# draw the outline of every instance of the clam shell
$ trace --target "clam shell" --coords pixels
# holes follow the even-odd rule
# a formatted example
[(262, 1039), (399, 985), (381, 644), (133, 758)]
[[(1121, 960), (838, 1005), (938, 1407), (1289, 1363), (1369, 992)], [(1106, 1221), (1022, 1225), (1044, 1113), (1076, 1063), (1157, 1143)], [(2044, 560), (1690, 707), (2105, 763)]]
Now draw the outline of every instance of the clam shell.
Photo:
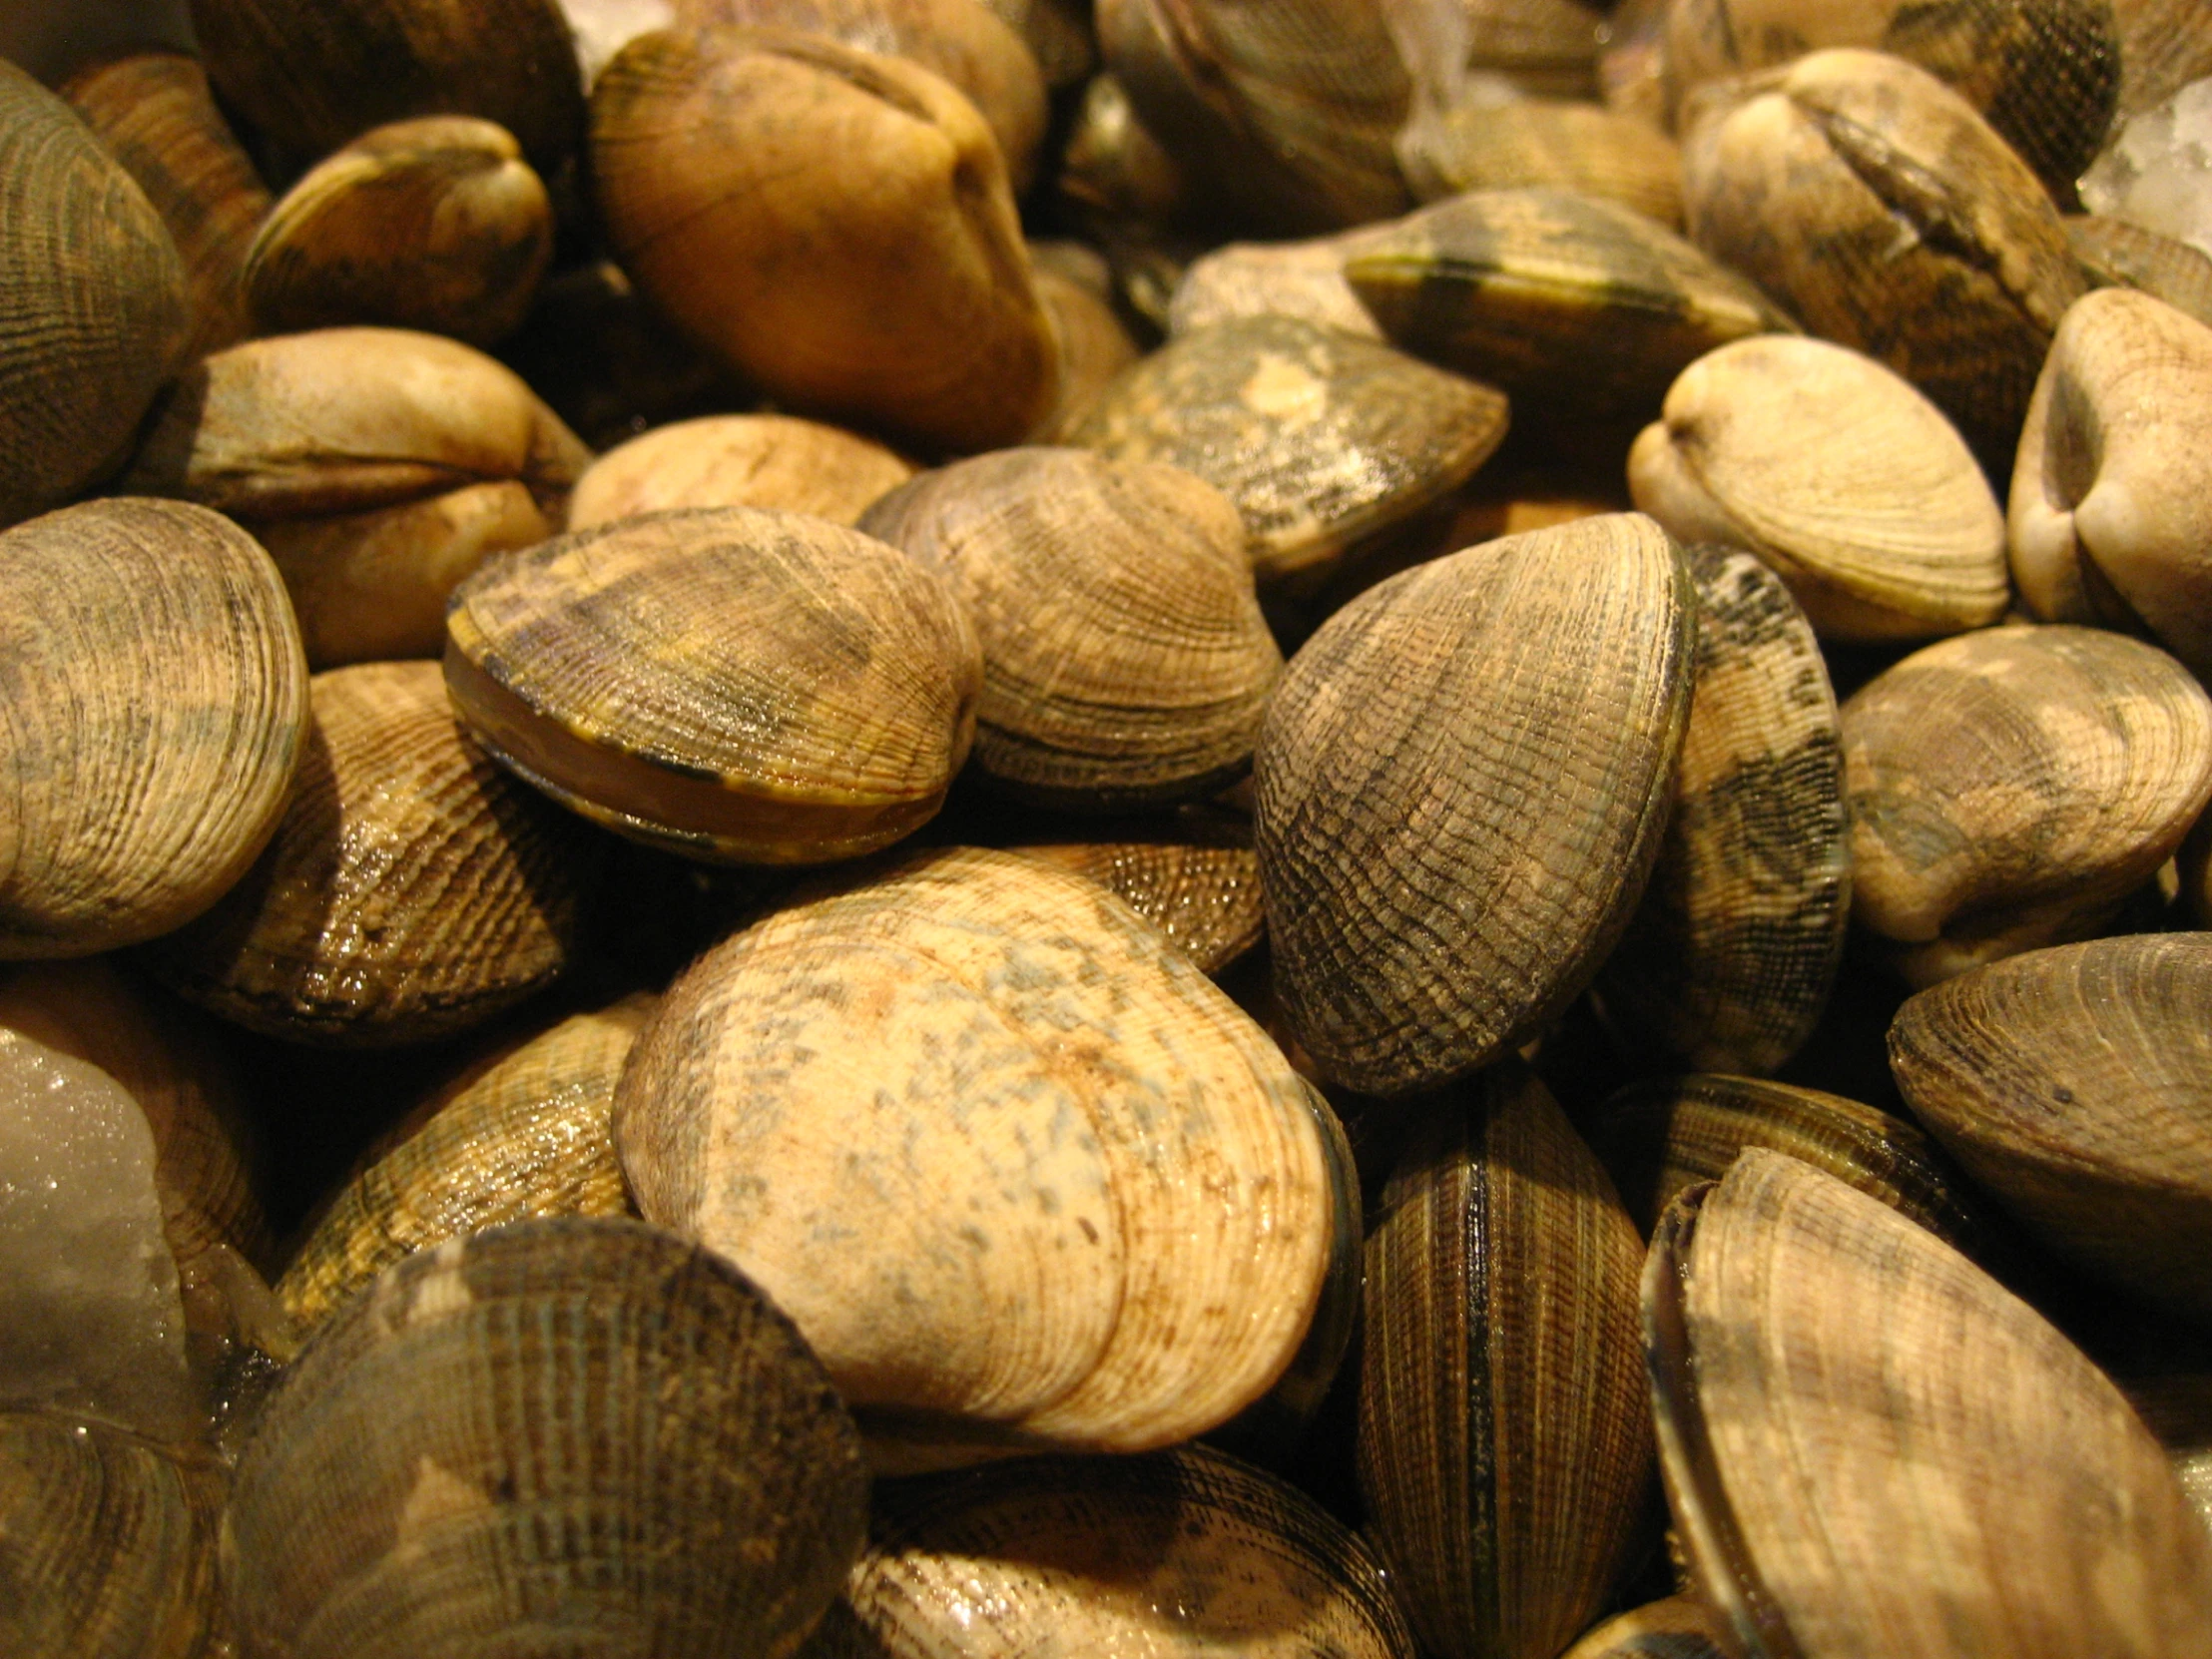
[(641, 1211), (735, 1260), (792, 1314), (869, 1432), (871, 1459), (884, 1472), (948, 1466), (1020, 1450), (1151, 1450), (1221, 1424), (1267, 1392), (1294, 1361), (1322, 1300), (1340, 1207), (1316, 1100), (1263, 1033), (1151, 926), (1095, 885), (1011, 853), (952, 848), (894, 866), (867, 883), (797, 901), (705, 954), (677, 982), (641, 1038), (617, 1089), (616, 1144)]
[(2184, 86), (2212, 73), (2212, 38), (2204, 31), (2201, 11), (2189, 0), (2113, 0), (2112, 8), (2118, 31), (2121, 84), (2117, 106), (2108, 131), (2113, 132), (2136, 116), (2159, 105)]
[(1341, 333), (1382, 341), (1382, 329), (1343, 276), (1346, 258), (1389, 233), (1388, 223), (1361, 227), (1323, 237), (1288, 243), (1233, 243), (1202, 256), (1187, 268), (1172, 296), (1168, 314), (1168, 333), (1177, 337), (1229, 319), (1260, 315), (1293, 316)]
[(1687, 1595), (1672, 1597), (1623, 1612), (1586, 1633), (1561, 1659), (1724, 1659), (1720, 1633), (1712, 1617), (1696, 1599)]
[(1459, 105), (1444, 113), (1412, 157), (1401, 141), (1400, 154), (1423, 202), (1468, 192), (1531, 188), (1551, 189), (1611, 201), (1676, 232), (1682, 226), (1681, 161), (1675, 142), (1649, 124), (1591, 103), (1544, 99), (1518, 99), (1506, 102)]
[(632, 1221), (564, 1218), (513, 1224), (406, 1258), (323, 1325), (270, 1400), (239, 1462), (227, 1527), (234, 1607), (247, 1651), (309, 1659), (465, 1659), (496, 1652), (623, 1652), (711, 1659), (790, 1652), (829, 1604), (863, 1540), (866, 1485), (853, 1424), (788, 1319), (723, 1261)]
[(1701, 1598), (1725, 1620), (1734, 1647), (1757, 1656), (2075, 1654), (2191, 1656), (2212, 1652), (2212, 1538), (2190, 1512), (2162, 1452), (2114, 1386), (2042, 1319), (1934, 1236), (1873, 1199), (1779, 1153), (1751, 1150), (1698, 1207), (1679, 1201), (1663, 1224), (1644, 1274), (1644, 1318), (1668, 1495)]
[(1086, 0), (984, 0), (990, 10), (1018, 34), (1036, 60), (1048, 90), (1056, 92), (1082, 84), (1093, 71), (1097, 57)]
[(601, 456), (580, 479), (570, 505), (568, 528), (579, 531), (646, 513), (704, 507), (746, 506), (804, 513), (852, 526), (872, 502), (914, 475), (915, 466), (881, 444), (837, 427), (787, 415), (761, 413), (705, 416), (648, 431)]
[(449, 616), (446, 674), (454, 706), (495, 758), (562, 803), (635, 839), (729, 862), (817, 862), (857, 855), (901, 837), (934, 816), (970, 745), (982, 671), (973, 628), (945, 583), (878, 541), (821, 520), (758, 509), (727, 508), (663, 514), (567, 536), (484, 566), (457, 590)]
[(2194, 247), (2121, 219), (2102, 215), (2068, 215), (2063, 222), (2070, 245), (2092, 286), (2124, 286), (2136, 288), (2180, 309), (2201, 322), (2212, 325), (2212, 258)]
[[(1410, 65), (1425, 56), (1432, 59), (1448, 39), (1459, 62), (1428, 67), (1463, 70), (1477, 76), (1500, 78), (1524, 93), (1559, 98), (1584, 98), (1596, 93), (1596, 64), (1602, 46), (1611, 31), (1600, 7), (1580, 0), (1448, 0), (1444, 8), (1430, 8), (1389, 0), (1388, 7)], [(1457, 13), (1455, 35), (1433, 35), (1413, 51), (1402, 20), (1409, 16), (1417, 28), (1425, 12)]]
[(1103, 825), (1096, 839), (1018, 842), (1014, 849), (1080, 874), (1107, 888), (1155, 925), (1209, 974), (1218, 974), (1258, 944), (1265, 931), (1265, 913), (1249, 822), (1226, 812), (1186, 809), (1169, 819)]
[(67, 508), (0, 534), (0, 699), (10, 711), (0, 762), (9, 785), (0, 795), (0, 959), (87, 955), (169, 931), (207, 909), (244, 873), (275, 830), (303, 749), (307, 720), (306, 673), (296, 628), (275, 567), (247, 534), (211, 511), (167, 501), (105, 500)]
[(1388, 579), (1337, 613), (1296, 656), (1272, 704), (1255, 758), (1256, 832), (1280, 1002), (1292, 1028), (1326, 1077), (1365, 1092), (1398, 1094), (1467, 1074), (1522, 1040), (1589, 981), (1633, 909), (1658, 848), (1690, 698), (1695, 593), (1671, 541), (1641, 515), (1606, 515), (1471, 548)]
[(2212, 1373), (2125, 1380), (2122, 1386), (2145, 1421), (2166, 1448), (2183, 1489), (2202, 1520), (2212, 1529)]
[(1054, 442), (1076, 422), (1099, 392), (1141, 357), (1143, 351), (1112, 305), (1107, 291), (1096, 290), (1066, 274), (1039, 263), (1034, 273), (1037, 290), (1053, 320), (1060, 345), (1060, 395), (1058, 405), (1033, 436), (1038, 442)]

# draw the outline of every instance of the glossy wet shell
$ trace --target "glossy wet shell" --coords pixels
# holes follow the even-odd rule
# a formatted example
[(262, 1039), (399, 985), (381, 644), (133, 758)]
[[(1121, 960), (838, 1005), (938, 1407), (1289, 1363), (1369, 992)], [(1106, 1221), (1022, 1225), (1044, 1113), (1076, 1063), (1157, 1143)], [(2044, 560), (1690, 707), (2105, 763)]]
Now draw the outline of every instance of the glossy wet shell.
[(0, 527), (14, 524), (76, 497), (122, 461), (137, 427), (185, 347), (189, 322), (185, 270), (169, 233), (137, 184), (66, 105), (11, 64), (0, 63), (0, 214), (10, 231), (0, 250)]
[(1147, 1450), (1217, 1426), (1267, 1392), (1292, 1362), (1316, 1310), (1335, 1243), (1331, 1168), (1310, 1092), (1267, 1037), (1156, 930), (1099, 887), (1014, 854), (954, 848), (895, 865), (865, 884), (798, 901), (706, 954), (678, 980), (636, 1048), (617, 1091), (616, 1144), (641, 1211), (735, 1260), (790, 1312), (861, 1417), (879, 1471), (943, 1467), (1026, 1449)]
[(934, 816), (970, 745), (982, 667), (973, 629), (945, 583), (881, 542), (802, 515), (729, 507), (665, 514), (564, 537), (484, 566), (457, 591), (448, 620), (447, 679), (456, 710), (501, 762), (576, 811), (636, 838), (724, 862), (806, 863), (855, 856), (901, 837)]
[(761, 1659), (790, 1652), (831, 1599), (862, 1542), (866, 1485), (852, 1422), (787, 1318), (725, 1262), (635, 1222), (569, 1219), (518, 1223), (413, 1256), (385, 1272), (317, 1334), (268, 1404), (240, 1461), (229, 1521), (234, 1601), (246, 1654), (303, 1659), (480, 1659), (490, 1651), (628, 1652), (664, 1659)]
[(1561, 1659), (1723, 1659), (1719, 1633), (1711, 1616), (1694, 1597), (1682, 1595), (1651, 1603), (1615, 1616), (1593, 1629), (1564, 1654)]
[(867, 1550), (809, 1649), (807, 1659), (916, 1659), (953, 1654), (998, 1659), (1047, 1654), (1108, 1653), (1146, 1659), (1233, 1653), (1270, 1659), (1410, 1659), (1415, 1649), (1382, 1566), (1368, 1545), (1295, 1488), (1219, 1452), (1197, 1445), (1148, 1457), (1121, 1459), (1029, 1459), (878, 1490)]
[(1689, 705), (1695, 594), (1673, 544), (1648, 518), (1627, 514), (1592, 518), (1471, 548), (1388, 579), (1339, 611), (1295, 657), (1272, 704), (1255, 759), (1256, 832), (1280, 1000), (1293, 1029), (1327, 1077), (1367, 1092), (1400, 1093), (1465, 1075), (1520, 1041), (1585, 985), (1626, 923), (1656, 855)]
[(915, 474), (914, 465), (882, 445), (840, 428), (780, 414), (709, 415), (648, 431), (601, 456), (579, 482), (570, 507), (568, 526), (578, 531), (642, 513), (702, 507), (743, 506), (805, 512), (844, 525), (856, 524), (868, 505)]
[(276, 1037), (340, 1046), (378, 1046), (419, 1041), (479, 1024), (550, 984), (568, 966), (600, 851), (589, 831), (511, 779), (474, 744), (454, 717), (435, 663), (362, 664), (317, 675), (312, 684), (313, 725), (292, 797), (269, 848), (251, 872), (199, 921), (151, 946), (144, 960), (173, 990), (232, 1020)]
[(1844, 1659), (1844, 1655), (2106, 1654), (2179, 1659), (2212, 1653), (2212, 1538), (2194, 1517), (2160, 1448), (2113, 1385), (2048, 1324), (1945, 1245), (1877, 1201), (1779, 1153), (1750, 1151), (1695, 1212), (1678, 1203), (1663, 1226), (1644, 1275), (1645, 1318), (1668, 1495), (1701, 1598), (1727, 1618), (1736, 1647), (1762, 1658)]
[(1653, 1451), (1634, 1305), (1643, 1244), (1604, 1171), (1538, 1080), (1510, 1062), (1425, 1115), (1393, 1169), (1368, 1249), (1359, 1435), (1360, 1480), (1374, 1538), (1400, 1578), (1401, 1594), (1426, 1650), (1442, 1656), (1550, 1659), (1603, 1607), (1636, 1546)]
[(632, 1213), (610, 1132), (611, 1102), (620, 1068), (655, 1001), (642, 992), (603, 1010), (571, 1016), (532, 1038), (512, 1044), (432, 1096), (396, 1133), (398, 1140), (350, 1181), (324, 1209), (275, 1290), (286, 1312), (309, 1330), (391, 1264), (417, 1251), (508, 1222), (555, 1215), (622, 1216)]
[(1121, 461), (1160, 461), (1197, 474), (1229, 496), (1245, 520), (1255, 572), (1263, 583), (1316, 570), (1359, 539), (1402, 521), (1461, 485), (1504, 438), (1506, 399), (1486, 386), (1416, 361), (1402, 353), (1289, 317), (1257, 316), (1220, 323), (1171, 340), (1102, 392), (1068, 440)]
[(1908, 1000), (1891, 1029), (1892, 1067), (1913, 1110), (1982, 1184), (2055, 1251), (2105, 1280), (2202, 1319), (2212, 1315), (2212, 1036), (2203, 1014), (2212, 1001), (2212, 933), (2175, 933), (2104, 939), (2031, 952), (1975, 970)]
[(1808, 1037), (1826, 1006), (1848, 932), (1851, 868), (1835, 699), (1815, 635), (1781, 580), (1747, 552), (1701, 543), (1686, 550), (1686, 561), (1699, 596), (1693, 700), (1676, 772), (1674, 805), (1645, 898), (1592, 988), (1608, 1018), (1642, 1054), (1653, 1046), (1697, 1068), (1764, 1074), (1779, 1069)]
[(2212, 793), (2212, 701), (2176, 661), (2151, 646), (2093, 630), (2056, 626), (1986, 630), (1930, 646), (1883, 673), (1848, 701), (1841, 714), (1855, 869), (1854, 914), (1868, 929), (1902, 946), (1897, 961), (1912, 983), (1925, 985), (1978, 963), (2089, 932), (2172, 852)]
[(108, 499), (62, 510), (0, 535), (0, 705), (11, 712), (0, 757), (9, 784), (0, 796), (0, 958), (87, 955), (166, 932), (205, 910), (246, 870), (276, 828), (301, 755), (307, 722), (306, 672), (296, 629), (276, 568), (245, 533), (213, 512), (178, 503)]
[(1020, 843), (1014, 849), (1059, 865), (1105, 886), (1155, 925), (1208, 973), (1217, 973), (1257, 945), (1265, 930), (1265, 914), (1249, 824), (1232, 815), (1196, 807), (1168, 819), (1102, 826), (1102, 838)]

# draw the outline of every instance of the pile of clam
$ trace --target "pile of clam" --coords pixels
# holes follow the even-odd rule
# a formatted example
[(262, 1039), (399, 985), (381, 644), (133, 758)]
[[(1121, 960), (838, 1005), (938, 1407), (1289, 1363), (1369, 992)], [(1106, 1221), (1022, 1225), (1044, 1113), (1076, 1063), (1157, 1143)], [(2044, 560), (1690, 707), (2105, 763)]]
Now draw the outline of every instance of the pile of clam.
[(26, 1659), (371, 1659), (1254, 1653), (1401, 1658), (2212, 1659), (2212, 252), (2092, 184), (2205, 104), (2212, 28), (2197, 0), (160, 0), (1, 13), (0, 187), (0, 1652)]

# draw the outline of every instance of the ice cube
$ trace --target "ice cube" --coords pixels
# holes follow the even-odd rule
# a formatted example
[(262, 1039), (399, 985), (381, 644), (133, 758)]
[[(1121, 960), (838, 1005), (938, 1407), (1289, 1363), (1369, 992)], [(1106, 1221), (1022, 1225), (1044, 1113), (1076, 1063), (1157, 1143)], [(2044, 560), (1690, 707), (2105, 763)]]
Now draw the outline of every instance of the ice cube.
[(2190, 244), (2212, 257), (2212, 77), (2187, 84), (2171, 98), (2128, 122), (2080, 180), (2081, 199), (2091, 212), (2109, 215)]

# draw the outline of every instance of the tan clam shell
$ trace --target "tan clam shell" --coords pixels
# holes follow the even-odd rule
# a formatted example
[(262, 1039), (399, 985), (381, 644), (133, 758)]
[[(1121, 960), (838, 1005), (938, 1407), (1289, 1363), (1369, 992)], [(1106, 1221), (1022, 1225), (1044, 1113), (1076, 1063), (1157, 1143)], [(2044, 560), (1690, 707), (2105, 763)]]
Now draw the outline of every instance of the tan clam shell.
[(1122, 821), (1100, 826), (1097, 839), (1016, 842), (1013, 849), (1080, 874), (1106, 887), (1162, 931), (1208, 973), (1217, 975), (1257, 945), (1265, 932), (1265, 912), (1249, 822), (1236, 815), (1202, 808), (1187, 808), (1162, 821)]
[(568, 528), (579, 531), (644, 513), (702, 507), (749, 506), (807, 513), (851, 526), (877, 498), (913, 476), (916, 467), (883, 445), (841, 428), (787, 415), (758, 413), (704, 416), (648, 431), (601, 456), (579, 481), (570, 505)]
[(1912, 639), (1989, 625), (2002, 615), (2009, 596), (2002, 511), (1963, 439), (1930, 400), (1874, 358), (1823, 340), (1768, 336), (1729, 344), (1688, 366), (1667, 393), (1662, 418), (1640, 434), (1629, 456), (1629, 484), (1636, 503), (1685, 541), (1717, 540), (1748, 548), (1780, 574), (1822, 638), (1848, 642)]
[(2177, 662), (2151, 646), (2098, 631), (2054, 625), (1987, 630), (1936, 643), (1885, 671), (1854, 695), (1841, 714), (1855, 868), (1854, 918), (1896, 946), (1895, 959), (1909, 981), (1924, 986), (1982, 962), (2090, 932), (2173, 852), (2212, 793), (2212, 701)]
[(1293, 316), (1344, 333), (1382, 342), (1382, 329), (1343, 276), (1346, 258), (1389, 232), (1386, 224), (1364, 226), (1318, 238), (1286, 243), (1232, 243), (1202, 256), (1187, 268), (1169, 303), (1168, 330), (1172, 337), (1187, 334), (1217, 322), (1252, 315)]
[(1413, 157), (1399, 146), (1417, 194), (1424, 202), (1472, 191), (1539, 188), (1571, 192), (1615, 202), (1674, 232), (1682, 227), (1681, 158), (1674, 140), (1648, 123), (1588, 102), (1523, 97), (1499, 103), (1467, 103), (1443, 112)]
[(1037, 290), (1051, 316), (1060, 345), (1060, 394), (1057, 406), (1032, 437), (1035, 442), (1054, 442), (1077, 421), (1097, 394), (1142, 356), (1143, 351), (1104, 291), (1096, 290), (1064, 272), (1038, 262), (1034, 274)]
[(2212, 325), (2212, 258), (2193, 246), (2117, 218), (2101, 215), (2067, 215), (2063, 222), (2070, 245), (2092, 286), (2124, 286), (2136, 288), (2179, 308), (2199, 321)]
[(448, 619), (446, 673), (453, 704), (494, 757), (563, 804), (632, 837), (717, 861), (808, 863), (854, 856), (894, 841), (932, 818), (969, 750), (982, 674), (974, 629), (945, 582), (871, 537), (802, 515), (747, 507), (658, 514), (558, 539), (483, 567), (457, 591)]
[(2212, 1539), (2190, 1511), (2163, 1453), (2115, 1387), (2048, 1324), (1938, 1240), (1873, 1199), (1779, 1153), (1750, 1150), (1699, 1207), (1679, 1201), (1663, 1224), (1644, 1274), (1645, 1325), (1668, 1495), (1701, 1598), (1724, 1619), (1734, 1648), (1761, 1658), (1843, 1659), (1867, 1654), (2062, 1656), (2090, 1652), (2169, 1659), (2212, 1653)]
[(797, 901), (702, 956), (673, 986), (626, 1067), (616, 1101), (616, 1144), (642, 1212), (727, 1254), (789, 1310), (862, 1419), (878, 1470), (946, 1467), (1021, 1450), (1151, 1450), (1219, 1425), (1267, 1393), (1294, 1359), (1316, 1314), (1335, 1245), (1336, 1188), (1318, 1102), (1264, 1034), (1151, 926), (1093, 884), (1014, 854), (954, 848), (900, 863), (863, 884)]
[(1620, 1613), (1586, 1633), (1561, 1659), (1725, 1659), (1719, 1628), (1696, 1598), (1682, 1594)]
[(2212, 1373), (2122, 1380), (2123, 1388), (2148, 1425), (2165, 1446), (2184, 1491), (2199, 1515), (2212, 1530)]

